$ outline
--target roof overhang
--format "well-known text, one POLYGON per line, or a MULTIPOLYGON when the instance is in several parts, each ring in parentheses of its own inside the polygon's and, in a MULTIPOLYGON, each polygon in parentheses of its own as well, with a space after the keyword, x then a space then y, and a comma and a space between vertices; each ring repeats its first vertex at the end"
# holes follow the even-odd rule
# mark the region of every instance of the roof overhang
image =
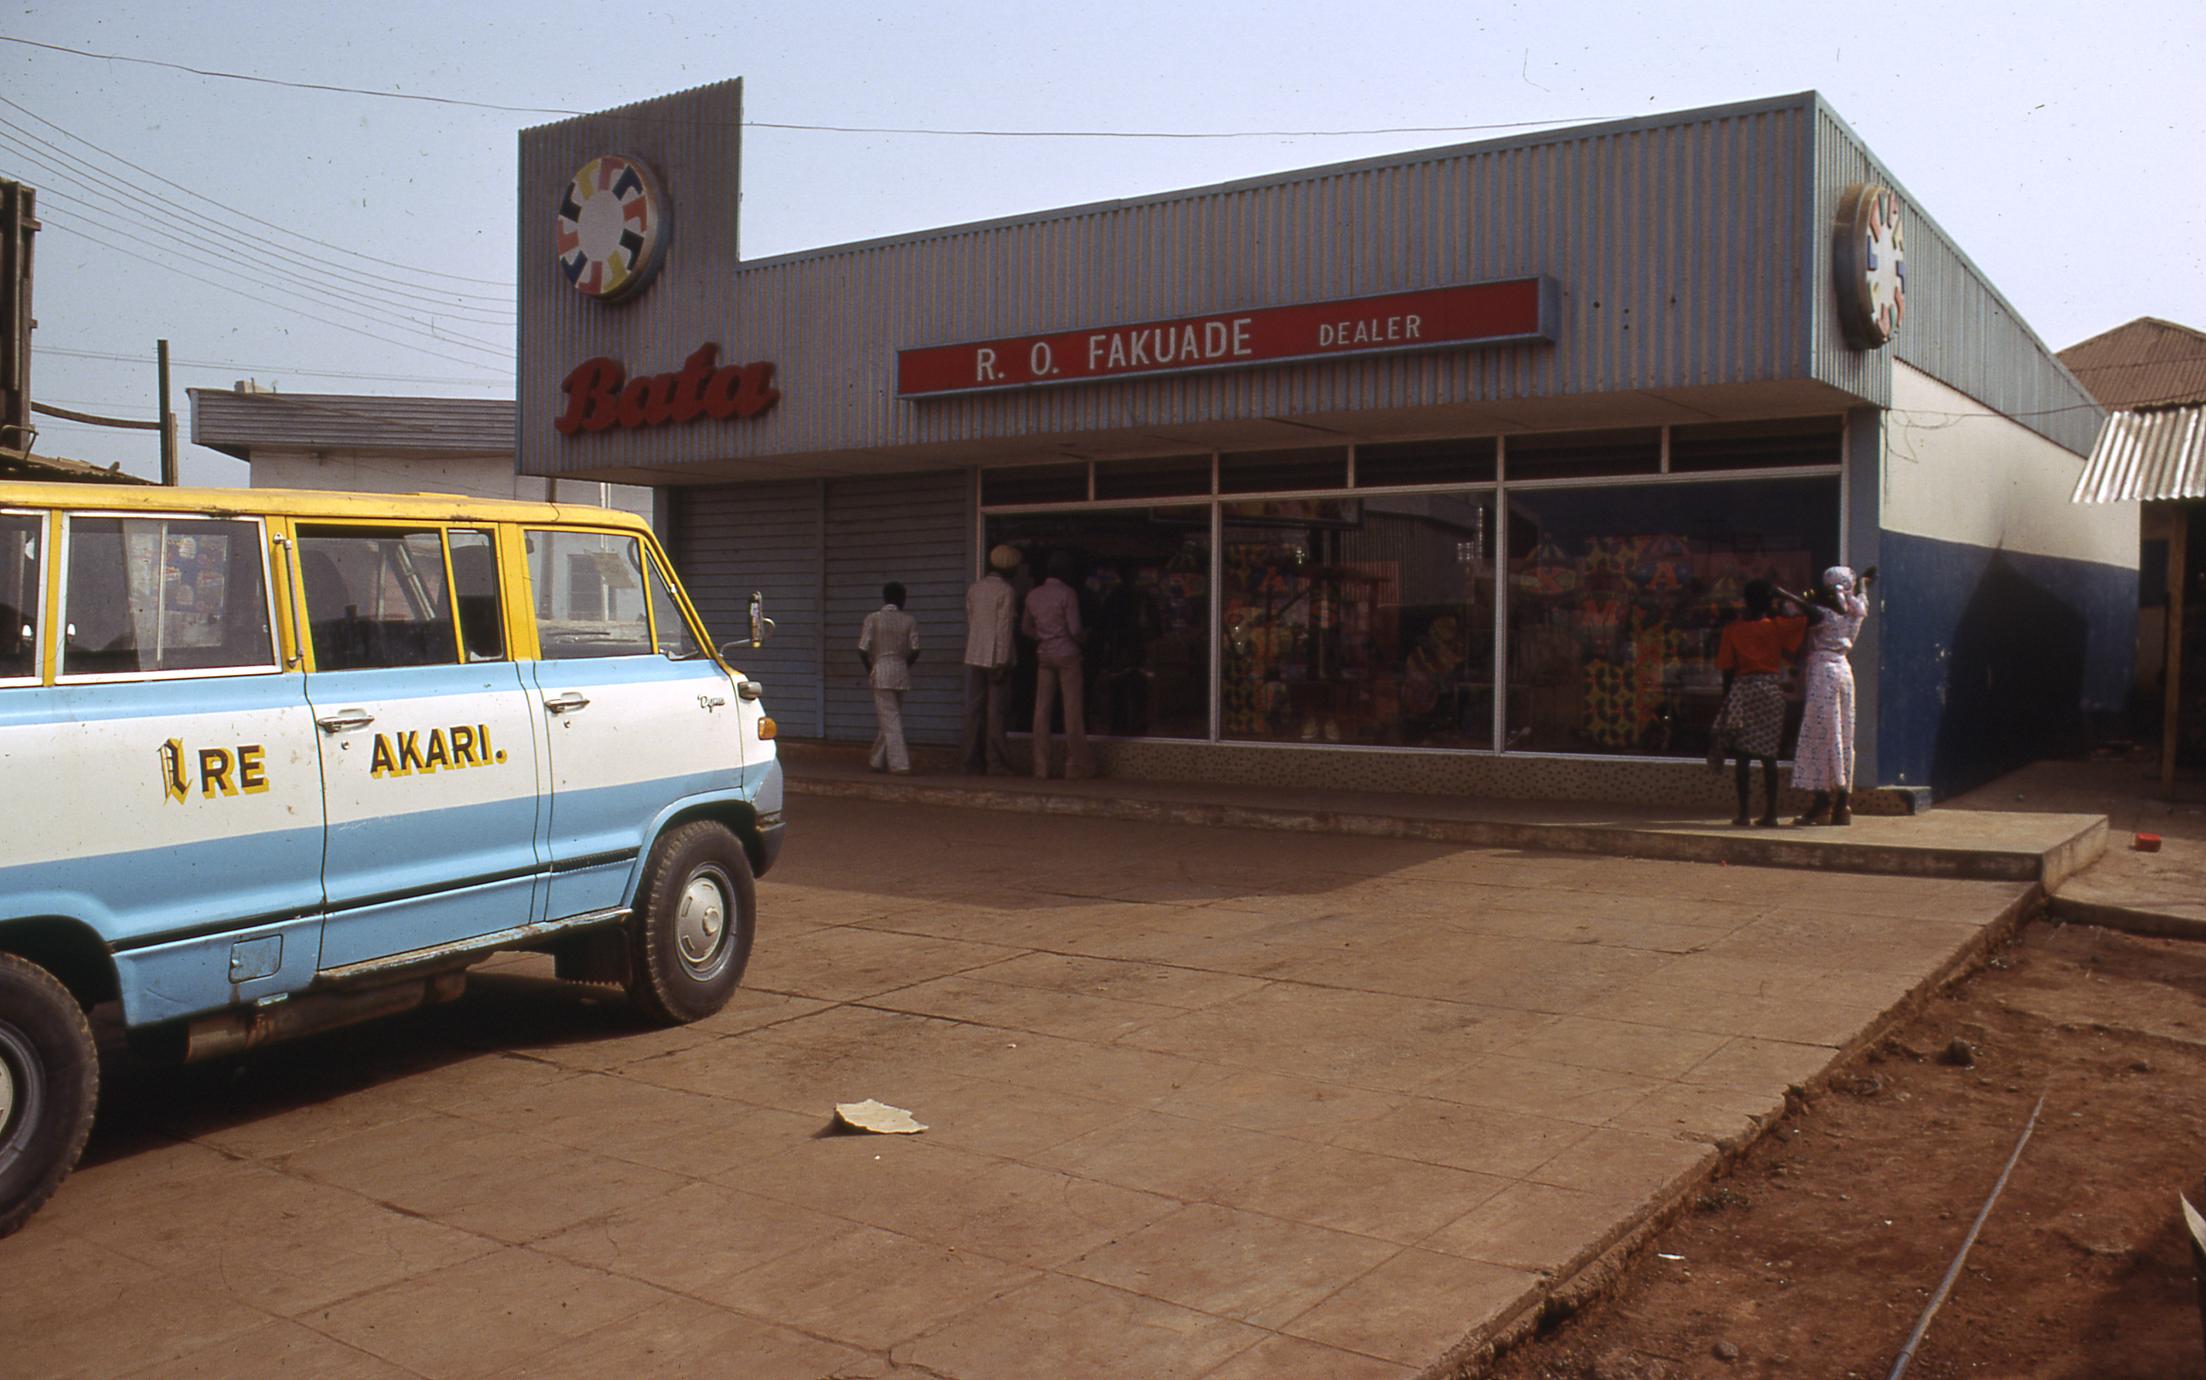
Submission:
POLYGON ((2078 503, 2103 503, 2206 498, 2206 403, 2175 407, 2116 411, 2106 418, 2071 499, 2078 503))

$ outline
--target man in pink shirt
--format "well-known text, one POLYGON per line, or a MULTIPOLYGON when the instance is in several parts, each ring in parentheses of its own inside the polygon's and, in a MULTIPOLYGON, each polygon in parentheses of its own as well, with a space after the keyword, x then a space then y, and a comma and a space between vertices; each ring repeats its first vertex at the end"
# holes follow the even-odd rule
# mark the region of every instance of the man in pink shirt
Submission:
POLYGON ((1058 552, 1051 560, 1048 579, 1026 595, 1021 630, 1038 644, 1033 727, 1033 769, 1038 780, 1049 776, 1052 709, 1061 693, 1067 745, 1065 779, 1081 779, 1093 775, 1084 722, 1084 684, 1081 648, 1085 638, 1077 593, 1069 584, 1075 569, 1070 553, 1058 552))

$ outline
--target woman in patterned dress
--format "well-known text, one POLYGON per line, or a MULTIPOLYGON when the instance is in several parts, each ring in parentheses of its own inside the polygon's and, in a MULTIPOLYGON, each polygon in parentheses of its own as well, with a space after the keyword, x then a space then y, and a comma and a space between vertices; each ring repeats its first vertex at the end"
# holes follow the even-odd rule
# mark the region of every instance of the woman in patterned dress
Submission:
POLYGON ((1855 685, 1848 655, 1866 620, 1868 605, 1863 594, 1876 575, 1873 567, 1858 577, 1846 566, 1834 566, 1824 572, 1821 588, 1805 599, 1812 620, 1806 636, 1806 684, 1803 720, 1794 756, 1793 786, 1813 792, 1810 808, 1795 823, 1799 825, 1851 824, 1849 800, 1855 765, 1855 685))
POLYGON ((1712 733, 1710 764, 1719 769, 1724 755, 1735 756, 1736 825, 1777 826, 1778 773, 1776 760, 1781 749, 1785 715, 1782 672, 1800 645, 1807 621, 1804 617, 1775 617, 1772 611, 1773 589, 1766 581, 1753 580, 1742 590, 1745 614, 1724 627, 1715 662, 1724 673, 1726 690, 1712 733), (1758 820, 1751 817, 1751 759, 1762 762, 1765 790, 1765 810, 1758 820))

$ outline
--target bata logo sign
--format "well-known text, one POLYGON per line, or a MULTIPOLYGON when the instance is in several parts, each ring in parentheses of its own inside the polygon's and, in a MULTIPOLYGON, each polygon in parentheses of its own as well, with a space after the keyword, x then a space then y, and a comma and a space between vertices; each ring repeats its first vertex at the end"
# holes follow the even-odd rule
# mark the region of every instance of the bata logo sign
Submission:
POLYGON ((623 365, 608 357, 596 357, 577 366, 562 383, 567 406, 554 425, 564 435, 687 423, 703 419, 724 420, 755 417, 771 409, 781 396, 772 385, 775 366, 771 362, 719 365, 719 345, 707 343, 690 355, 679 371, 627 379, 623 365))
POLYGON ((913 397, 1095 381, 1391 352, 1553 339, 1553 284, 1541 277, 1469 285, 899 351, 898 392, 913 397))

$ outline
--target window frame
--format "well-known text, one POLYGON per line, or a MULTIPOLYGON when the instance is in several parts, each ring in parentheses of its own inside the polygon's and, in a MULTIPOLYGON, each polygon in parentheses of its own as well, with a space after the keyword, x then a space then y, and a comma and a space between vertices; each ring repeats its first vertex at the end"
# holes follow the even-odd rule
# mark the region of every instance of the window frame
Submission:
POLYGON ((21 676, 0 676, 0 689, 40 686, 45 684, 47 672, 52 659, 49 649, 52 610, 49 606, 48 571, 54 540, 53 514, 49 510, 0 507, 0 518, 28 517, 35 520, 39 540, 31 580, 35 603, 28 611, 34 631, 31 673, 21 676))
POLYGON ((1782 424, 1837 415, 1839 425, 1837 451, 1827 463, 1676 471, 1669 465, 1671 424, 1661 424, 1661 465, 1654 473, 1513 477, 1509 461, 1510 436, 1569 431, 1633 430, 1645 427, 1545 428, 1462 437, 1448 433, 1349 440, 1349 478, 1345 488, 1226 492, 1218 474, 1220 451, 1213 451, 1212 494, 1175 499, 1096 499, 1092 474, 1109 460, 1091 461, 1088 500, 985 502, 984 473, 1017 468, 1012 463, 974 467, 970 495, 973 562, 968 579, 983 575, 990 520, 1002 517, 1065 515, 1170 506, 1210 507, 1212 539, 1211 722, 1207 735, 1196 737, 1142 737, 1141 742, 1208 744, 1281 751, 1312 750, 1353 753, 1431 753, 1577 762, 1681 762, 1695 758, 1634 753, 1537 750, 1509 747, 1506 719, 1509 581, 1496 577, 1494 628, 1495 717, 1492 746, 1479 748, 1318 744, 1230 738, 1222 732, 1223 565, 1220 558, 1227 505, 1255 500, 1379 497, 1409 494, 1488 494, 1494 497, 1496 551, 1507 552, 1509 495, 1514 492, 1690 485, 1727 482, 1836 480, 1838 489, 1836 548, 1846 562, 1853 537, 1854 481, 1859 471, 1852 418, 1849 414, 1815 412, 1744 420, 1782 424), (1490 440, 1496 449, 1493 479, 1376 486, 1358 484, 1357 451, 1362 444, 1383 445, 1418 440, 1490 440))
MULTIPOLYGON (((529 538, 535 534, 610 537, 635 542, 640 562, 639 579, 648 581, 652 563, 659 553, 644 533, 632 529, 617 527, 517 524, 520 535, 520 562, 525 579, 530 633, 537 661, 615 660, 642 657, 672 661, 659 651, 650 593, 647 583, 638 589, 647 641, 645 651, 559 657, 546 655, 542 633, 545 614, 541 611, 533 552, 529 548, 529 538)), ((718 660, 705 639, 699 637, 700 645, 708 649, 700 660, 718 660)))
POLYGON ((671 565, 651 542, 643 542, 646 564, 659 581, 669 603, 699 649, 697 656, 690 658, 676 658, 661 649, 657 615, 657 600, 647 596, 645 603, 651 627, 654 654, 671 662, 694 661, 719 662, 718 652, 701 626, 701 620, 687 602, 686 593, 673 575, 671 565))
MULTIPOLYGON (((443 666, 490 665, 496 662, 475 662, 467 659, 457 604, 457 593, 452 571, 450 533, 454 527, 490 532, 495 560, 496 522, 435 519, 357 518, 314 515, 294 515, 288 528, 291 568, 286 572, 296 594, 295 609, 299 624, 294 630, 303 671, 312 674, 341 674, 341 670, 326 670, 319 665, 313 634, 313 614, 303 576, 304 543, 312 529, 343 532, 389 531, 403 534, 428 531, 437 533, 450 617, 453 661, 414 666, 354 667, 342 670, 433 670, 443 666)), ((509 629, 507 661, 512 660, 509 629)), ((499 602, 505 602, 502 583, 499 602)))
POLYGON ((54 627, 45 639, 52 646, 53 684, 86 685, 282 674, 285 670, 275 597, 269 520, 265 515, 162 510, 152 511, 89 508, 57 510, 60 535, 54 574, 55 591, 52 606, 57 614, 54 627), (69 673, 67 666, 65 633, 68 619, 68 576, 75 537, 74 524, 78 519, 112 519, 160 522, 219 522, 248 524, 257 534, 268 635, 266 663, 159 671, 69 673))
POLYGON ((495 521, 454 521, 441 524, 443 553, 446 570, 448 596, 452 604, 454 633, 459 648, 460 664, 472 666, 493 665, 517 661, 504 567, 502 524, 495 521), (453 557, 453 532, 479 533, 488 539, 502 652, 497 658, 478 658, 470 654, 467 644, 467 631, 459 603, 461 592, 458 588, 453 557))

